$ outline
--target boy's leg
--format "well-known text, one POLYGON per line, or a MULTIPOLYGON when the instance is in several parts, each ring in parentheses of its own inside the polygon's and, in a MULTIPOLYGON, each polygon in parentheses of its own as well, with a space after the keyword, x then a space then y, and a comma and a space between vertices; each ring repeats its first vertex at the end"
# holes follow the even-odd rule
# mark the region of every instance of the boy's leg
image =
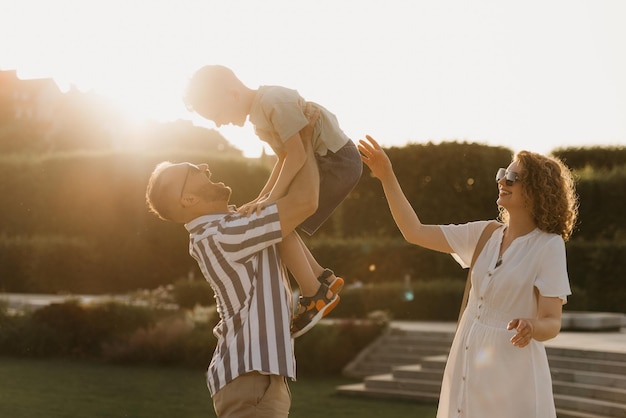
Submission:
POLYGON ((296 338, 302 335, 312 328, 317 322, 333 310, 339 301, 339 296, 331 290, 327 283, 321 283, 313 272, 305 251, 306 249, 296 232, 292 232, 284 238, 282 242, 277 246, 282 260, 296 280, 300 289, 301 294, 296 312, 292 322, 292 336, 296 338))
MULTIPOLYGON (((299 287, 301 295, 308 297, 314 296, 318 291, 320 287, 320 283, 317 279, 323 271, 322 267, 317 263, 300 238, 295 230, 283 238, 278 245, 278 249, 282 260, 285 264, 297 283, 299 287), (311 264, 310 260, 315 263, 311 264), (311 268, 315 267, 315 271, 311 268)), ((317 170, 317 163, 313 155, 313 150, 310 141, 303 140, 308 157, 305 165, 313 164, 317 170)), ((325 296, 332 297, 332 293, 325 296)))
POLYGON ((306 257, 311 270, 319 283, 323 283, 327 284, 332 292, 336 294, 342 290, 344 283, 343 279, 335 276, 334 272, 332 270, 326 269, 319 264, 301 238, 296 232, 294 234, 299 242, 302 250, 306 257))
POLYGON ((358 183, 362 173, 362 163, 360 154, 353 142, 349 141, 345 146, 335 153, 329 151, 325 156, 316 155, 320 180, 319 191, 319 202, 317 211, 302 223, 299 225, 299 229, 309 235, 313 235, 318 229, 331 215, 335 210, 346 198, 358 183))
POLYGON ((278 248, 281 258, 299 286, 300 292, 303 296, 312 296, 316 294, 319 288, 320 284, 317 280, 318 277, 312 269, 306 254, 303 250, 300 239, 295 231, 286 236, 278 245, 278 248))

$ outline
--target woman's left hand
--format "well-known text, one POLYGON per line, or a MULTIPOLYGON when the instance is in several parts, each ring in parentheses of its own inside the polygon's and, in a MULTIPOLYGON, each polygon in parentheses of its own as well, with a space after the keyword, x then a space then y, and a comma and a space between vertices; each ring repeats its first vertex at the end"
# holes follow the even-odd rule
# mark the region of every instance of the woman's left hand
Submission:
POLYGON ((517 347, 522 348, 529 344, 533 337, 534 330, 534 326, 532 320, 528 319, 517 318, 512 320, 508 323, 507 330, 517 330, 516 334, 510 340, 513 345, 517 347))

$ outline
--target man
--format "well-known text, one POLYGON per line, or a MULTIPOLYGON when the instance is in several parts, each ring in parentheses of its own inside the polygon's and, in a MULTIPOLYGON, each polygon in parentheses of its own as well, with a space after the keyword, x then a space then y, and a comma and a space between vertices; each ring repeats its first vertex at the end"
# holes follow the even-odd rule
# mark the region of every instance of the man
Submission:
POLYGON ((217 308, 221 320, 213 331, 218 341, 207 375, 208 385, 218 417, 288 417, 291 401, 286 378, 295 379, 295 360, 290 329, 292 314, 292 296, 287 273, 279 257, 276 245, 317 210, 319 191, 319 181, 317 167, 310 142, 312 127, 318 116, 318 112, 301 132, 307 152, 307 162, 298 173, 285 196, 250 215, 238 214, 229 204, 231 189, 223 184, 211 181, 211 172, 206 164, 195 165, 188 163, 173 164, 168 162, 159 164, 151 175, 147 188, 146 197, 150 210, 163 219, 184 224, 190 235, 190 253, 197 261, 202 272, 215 293, 217 308))

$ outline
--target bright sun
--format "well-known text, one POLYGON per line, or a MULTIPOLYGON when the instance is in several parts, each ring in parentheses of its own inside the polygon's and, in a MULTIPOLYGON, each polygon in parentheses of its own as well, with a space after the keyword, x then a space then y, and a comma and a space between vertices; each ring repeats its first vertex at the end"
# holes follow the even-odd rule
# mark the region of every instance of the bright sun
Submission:
MULTIPOLYGON (((11 33, 12 44, 10 50, 3 54, 2 70, 16 70, 20 79, 52 77, 64 93, 73 87, 83 92, 93 92, 110 102, 127 116, 129 123, 140 123, 146 120, 165 122, 183 119, 192 120, 194 124, 215 129, 212 124, 190 113, 182 103, 182 96, 188 77, 203 63, 204 57, 198 55, 197 48, 189 39, 183 22, 177 21, 190 18, 174 4, 154 2, 147 5, 142 2, 78 2, 67 0, 51 3, 33 0, 12 3, 2 12, 13 19, 0 19, 3 32, 11 33), (164 34, 161 26, 167 24, 181 28, 156 38, 155 34, 164 34), (73 19, 67 19, 66 14, 71 8, 73 19)), ((225 138, 249 157, 259 156, 263 147, 249 126, 233 129, 228 127, 220 131, 225 138)))

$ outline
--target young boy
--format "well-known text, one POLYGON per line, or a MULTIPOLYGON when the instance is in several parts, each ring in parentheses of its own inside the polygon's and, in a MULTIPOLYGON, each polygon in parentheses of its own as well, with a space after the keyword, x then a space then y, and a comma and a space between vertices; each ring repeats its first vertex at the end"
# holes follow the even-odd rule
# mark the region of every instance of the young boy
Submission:
MULTIPOLYGON (((242 206, 239 210, 248 214, 257 211, 285 195, 296 174, 305 165, 306 155, 299 131, 309 123, 304 113, 307 102, 294 90, 278 86, 261 86, 257 89, 252 89, 243 84, 229 68, 215 65, 201 67, 191 78, 184 99, 187 108, 212 121, 218 126, 229 124, 243 126, 247 118, 253 124, 258 137, 269 144, 278 158, 269 178, 256 199, 242 206)), ((320 173, 319 203, 317 211, 300 225, 300 229, 310 235, 316 232, 357 184, 362 172, 362 162, 355 144, 343 133, 334 114, 317 104, 311 102, 312 107, 319 111, 319 118, 313 130, 312 143, 320 173)), ((294 338, 302 335, 333 309, 339 301, 338 293, 343 288, 343 279, 335 276, 333 272, 320 266, 295 231, 279 243, 279 250, 283 261, 300 287, 299 307, 293 321, 292 330, 294 338)))

